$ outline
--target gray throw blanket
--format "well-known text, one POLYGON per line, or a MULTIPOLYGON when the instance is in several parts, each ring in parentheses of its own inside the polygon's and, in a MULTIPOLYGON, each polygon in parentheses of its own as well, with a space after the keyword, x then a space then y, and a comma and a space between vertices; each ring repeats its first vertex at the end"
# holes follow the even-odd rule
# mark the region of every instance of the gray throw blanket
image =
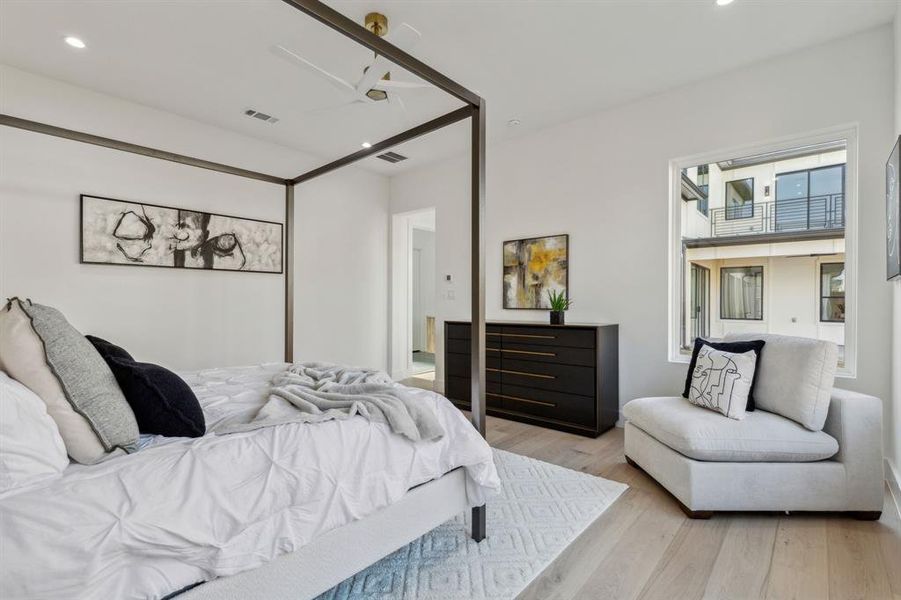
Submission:
POLYGON ((392 431, 414 441, 439 439, 445 434, 433 408, 414 397, 410 390, 393 382, 387 373, 375 370, 347 367, 325 363, 308 362, 293 365, 287 372, 274 377, 269 400, 259 411, 251 422, 230 427, 221 433, 232 433, 288 423, 315 423, 360 415, 372 421, 389 425, 392 431))

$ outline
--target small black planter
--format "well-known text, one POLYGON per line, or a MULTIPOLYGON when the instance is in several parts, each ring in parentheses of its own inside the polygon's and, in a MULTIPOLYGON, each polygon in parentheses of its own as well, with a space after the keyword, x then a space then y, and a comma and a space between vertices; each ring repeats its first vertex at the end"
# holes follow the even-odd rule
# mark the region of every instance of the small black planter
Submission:
POLYGON ((565 321, 565 316, 564 318, 565 312, 563 311, 550 311, 550 324, 557 325, 563 325, 565 321))

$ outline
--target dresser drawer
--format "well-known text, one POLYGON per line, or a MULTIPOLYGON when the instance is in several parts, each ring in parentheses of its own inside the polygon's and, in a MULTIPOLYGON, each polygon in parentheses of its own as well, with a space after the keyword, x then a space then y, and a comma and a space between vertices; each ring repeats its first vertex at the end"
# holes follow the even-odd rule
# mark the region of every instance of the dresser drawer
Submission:
MULTIPOLYGON (((462 354, 448 353, 446 356, 447 376, 455 376, 469 379, 471 375, 471 362, 469 354, 462 354)), ((500 381, 500 375, 499 370, 501 366, 501 359, 497 356, 486 356, 486 379, 490 381, 500 381), (495 369, 489 372, 487 369, 495 369)))
POLYGON ((471 351, 471 341, 468 337, 464 339, 460 338, 448 338, 446 341, 446 351, 450 353, 464 354, 469 355, 471 351))
MULTIPOLYGON (((471 325, 468 323, 450 323, 446 323, 446 331, 448 340, 449 339, 471 340, 471 325)), ((501 332, 501 327, 497 325, 486 325, 486 335, 489 333, 495 334, 501 332)))
POLYGON ((593 425, 595 417, 595 398, 503 384, 500 393, 489 392, 486 397, 504 401, 500 408, 523 414, 547 419, 551 419, 589 427, 593 425))
POLYGON ((587 396, 595 396, 595 368, 515 360, 504 357, 498 367, 488 365, 488 373, 499 375, 501 383, 587 396))
MULTIPOLYGON (((471 402, 471 381, 469 378, 455 377, 447 377, 446 390, 446 398, 453 400, 467 402, 471 402)), ((498 395, 501 391, 500 383, 496 382, 486 382, 486 400, 487 406, 498 407, 501 405, 498 395), (493 394, 490 398, 489 393, 493 394)))
POLYGON ((504 342, 525 343, 536 345, 548 345, 581 348, 594 348, 596 344, 596 331, 591 329, 579 329, 563 327, 548 327, 514 326, 503 325, 500 332, 493 332, 487 336, 488 341, 495 339, 500 339, 504 342))
POLYGON ((595 366, 595 350, 591 348, 579 348, 523 343, 511 340, 516 338, 503 339, 498 350, 503 359, 515 359, 527 361, 542 362, 591 367, 595 366))

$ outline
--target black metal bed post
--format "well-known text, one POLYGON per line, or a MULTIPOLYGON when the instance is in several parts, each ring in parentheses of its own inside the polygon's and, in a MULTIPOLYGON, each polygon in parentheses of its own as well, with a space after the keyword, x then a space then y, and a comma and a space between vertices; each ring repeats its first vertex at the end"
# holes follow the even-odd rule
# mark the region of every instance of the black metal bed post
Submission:
MULTIPOLYGON (((481 435, 485 438, 486 432, 485 305, 485 238, 484 231, 485 209, 485 193, 486 105, 484 99, 480 99, 479 105, 474 108, 471 119, 471 304, 471 416, 473 424, 481 435)), ((486 505, 472 508, 472 539, 479 542, 486 538, 486 505)))
MULTIPOLYGON (((475 93, 364 28, 333 8, 318 0, 283 0, 284 2, 441 89, 463 101, 467 106, 383 141, 366 150, 359 151, 295 177, 290 182, 300 183, 355 162, 389 147, 448 125, 468 116, 472 119, 471 229, 471 316, 473 332, 471 343, 471 395, 472 423, 481 435, 485 437, 486 414, 485 393, 485 251, 484 228, 485 202, 485 155, 486 149, 485 100, 475 93)), ((472 509, 472 538, 481 542, 486 536, 486 509, 484 505, 472 509)))
POLYGON ((294 268, 293 261, 294 239, 294 224, 295 206, 294 201, 295 185, 289 181, 285 185, 285 219, 283 253, 285 258, 285 296, 284 319, 284 362, 293 364, 294 348, 294 268))

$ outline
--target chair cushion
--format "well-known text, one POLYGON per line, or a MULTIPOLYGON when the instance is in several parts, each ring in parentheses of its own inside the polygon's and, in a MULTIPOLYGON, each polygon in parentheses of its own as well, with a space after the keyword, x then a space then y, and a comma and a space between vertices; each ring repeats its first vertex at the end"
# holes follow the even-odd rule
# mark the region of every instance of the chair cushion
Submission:
POLYGON ((791 419, 813 431, 822 431, 826 418, 837 368, 838 350, 834 343, 816 339, 770 334, 727 334, 726 341, 764 340, 766 346, 760 356, 754 392, 756 407, 791 419))
POLYGON ((838 442, 823 431, 810 431, 791 420, 760 409, 749 413, 740 421, 727 418, 718 413, 693 405, 682 397, 652 397, 633 400, 624 406, 623 415, 632 424, 679 453, 697 460, 719 462, 807 462, 823 460, 831 457, 838 452, 838 442))

